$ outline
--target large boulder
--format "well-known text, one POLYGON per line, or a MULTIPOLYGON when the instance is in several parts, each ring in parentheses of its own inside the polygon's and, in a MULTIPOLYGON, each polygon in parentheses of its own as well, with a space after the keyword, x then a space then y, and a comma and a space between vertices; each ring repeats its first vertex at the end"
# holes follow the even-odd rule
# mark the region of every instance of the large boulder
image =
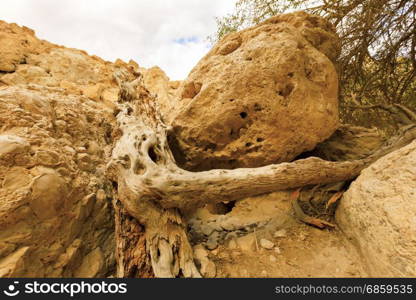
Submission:
POLYGON ((361 173, 358 179, 354 181, 349 189, 344 195, 337 210, 336 219, 340 227, 359 249, 368 267, 369 275, 377 277, 416 277, 416 140, 413 143, 382 158, 361 173))
POLYGON ((177 159, 185 168, 199 170, 218 168, 253 167, 292 160, 302 152, 313 149, 317 144, 330 136, 337 128, 339 123, 338 108, 338 77, 334 63, 339 52, 339 41, 330 24, 319 17, 300 12, 291 14, 276 16, 254 27, 228 35, 218 43, 213 48, 196 66, 182 84, 178 106, 178 111, 172 123, 176 139, 172 141, 177 159))

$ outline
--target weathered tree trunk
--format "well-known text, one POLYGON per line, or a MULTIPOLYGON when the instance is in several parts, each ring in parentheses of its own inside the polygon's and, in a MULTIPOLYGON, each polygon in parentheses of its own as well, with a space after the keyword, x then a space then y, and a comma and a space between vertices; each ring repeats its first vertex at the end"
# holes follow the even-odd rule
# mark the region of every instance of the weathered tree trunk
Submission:
POLYGON ((181 216, 182 213, 191 211, 208 203, 237 200, 246 197, 282 190, 286 190, 314 184, 323 184, 349 180, 359 175, 360 171, 380 157, 407 144, 416 138, 416 126, 409 126, 397 137, 389 141, 385 146, 366 158, 352 161, 332 162, 313 157, 292 162, 250 169, 216 170, 194 173, 178 168, 168 145, 168 137, 170 130, 159 116, 155 101, 137 80, 131 83, 125 82, 121 79, 121 75, 114 75, 121 89, 117 119, 119 126, 111 160, 108 167, 108 175, 117 185, 117 199, 115 203, 117 230, 117 250, 118 276, 144 276, 150 272, 150 265, 155 277, 200 277, 193 260, 193 251, 187 237, 186 225, 181 216))

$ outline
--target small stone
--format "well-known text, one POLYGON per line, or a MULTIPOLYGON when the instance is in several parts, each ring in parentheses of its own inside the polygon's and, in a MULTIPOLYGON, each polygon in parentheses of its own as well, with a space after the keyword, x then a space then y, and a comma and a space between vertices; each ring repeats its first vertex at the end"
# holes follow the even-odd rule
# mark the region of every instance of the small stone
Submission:
POLYGON ((236 249, 238 246, 235 240, 236 239, 231 239, 229 240, 227 245, 229 249, 236 249))
POLYGON ((281 252, 280 248, 276 246, 274 249, 275 253, 280 254, 281 254, 281 252))
POLYGON ((83 153, 87 152, 87 149, 84 147, 79 147, 76 149, 78 153, 83 153))
POLYGON ((275 256, 274 255, 270 255, 270 257, 269 258, 272 263, 276 262, 277 260, 275 256))
POLYGON ((67 125, 67 123, 63 120, 56 120, 55 123, 56 126, 61 129, 66 127, 67 125))
POLYGON ((72 147, 68 146, 64 146, 64 148, 63 149, 67 152, 72 153, 70 154, 75 154, 76 152, 72 147))
POLYGON ((216 249, 218 246, 218 241, 215 239, 211 238, 210 237, 206 243, 206 245, 207 249, 212 250, 216 249))
POLYGON ((219 250, 217 249, 219 248, 213 250, 210 252, 214 255, 218 255, 219 250))
POLYGON ((233 231, 231 230, 235 229, 235 227, 233 223, 229 222, 227 223, 225 222, 221 224, 221 228, 222 228, 227 231, 233 231))
POLYGON ((206 265, 201 270, 202 275, 206 278, 214 278, 216 275, 216 266, 212 261, 208 261, 206 265))
POLYGON ((246 251, 253 251, 255 243, 255 237, 253 233, 243 236, 240 237, 236 240, 238 245, 241 250, 246 251))
POLYGON ((276 231, 273 236, 276 238, 282 238, 287 236, 287 233, 285 229, 281 229, 281 230, 276 231))
POLYGON ((87 171, 91 170, 92 166, 92 162, 90 157, 88 154, 84 153, 78 153, 77 156, 78 163, 78 167, 82 170, 87 171))
POLYGON ((269 250, 273 249, 274 245, 274 243, 266 239, 261 239, 260 242, 260 246, 265 249, 269 250))
POLYGON ((82 262, 80 267, 75 271, 74 275, 77 277, 84 277, 82 278, 90 277, 101 276, 100 275, 102 271, 105 266, 104 256, 100 248, 101 247, 98 247, 85 256, 82 262))
POLYGON ((307 239, 307 235, 306 234, 302 232, 302 233, 299 234, 299 238, 301 241, 305 241, 307 239))
POLYGON ((209 236, 213 233, 214 229, 212 226, 206 225, 202 225, 200 228, 202 233, 207 236, 209 236))
POLYGON ((94 141, 89 141, 88 146, 87 152, 92 155, 94 155, 98 154, 101 150, 101 149, 98 143, 94 141))
POLYGON ((203 245, 199 244, 193 247, 194 252, 194 256, 200 258, 204 258, 208 257, 208 253, 204 247, 203 245))
POLYGON ((199 262, 200 267, 200 271, 203 276, 207 278, 211 278, 215 277, 216 273, 216 267, 214 263, 208 258, 208 253, 202 245, 198 245, 194 247, 194 255, 195 259, 199 262))
POLYGON ((267 277, 268 274, 266 270, 264 270, 261 272, 261 276, 263 277, 267 277))

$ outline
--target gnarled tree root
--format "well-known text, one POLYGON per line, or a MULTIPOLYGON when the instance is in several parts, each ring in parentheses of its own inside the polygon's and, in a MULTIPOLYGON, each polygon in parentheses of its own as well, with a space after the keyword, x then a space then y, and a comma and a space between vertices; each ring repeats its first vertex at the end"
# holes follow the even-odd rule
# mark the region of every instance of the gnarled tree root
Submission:
POLYGON ((328 227, 331 228, 335 228, 335 225, 331 223, 324 220, 318 218, 312 217, 304 213, 298 202, 298 200, 301 189, 298 189, 292 193, 291 197, 291 201, 293 209, 294 212, 297 219, 307 224, 317 227, 321 229, 328 227))
MULTIPOLYGON (((208 203, 230 201, 280 190, 292 189, 308 185, 332 183, 353 179, 366 167, 380 157, 407 144, 416 138, 416 126, 410 125, 397 137, 389 141, 385 146, 366 158, 352 161, 331 162, 316 158, 308 158, 289 163, 255 168, 228 170, 216 170, 194 173, 179 168, 176 164, 168 144, 167 137, 170 131, 159 115, 155 100, 143 87, 138 79, 131 83, 126 82, 115 75, 121 89, 119 111, 117 116, 119 137, 115 143, 108 169, 108 177, 118 183, 118 198, 122 205, 122 209, 135 218, 145 229, 146 248, 155 277, 172 277, 180 275, 188 277, 196 277, 200 276, 194 264, 192 250, 187 238, 185 224, 181 217, 181 212, 189 212, 208 203)), ((118 264, 127 265, 127 260, 118 260, 118 264)), ((141 267, 140 262, 135 265, 141 267)), ((118 269, 125 269, 124 265, 118 269)))
POLYGON ((162 222, 160 227, 152 228, 148 228, 148 232, 146 232, 147 248, 150 254, 153 270, 156 277, 162 277, 166 278, 182 276, 187 277, 202 277, 195 265, 193 258, 193 250, 189 242, 186 232, 186 226, 182 222, 181 216, 175 210, 170 210, 165 212, 163 219, 168 218, 162 222))

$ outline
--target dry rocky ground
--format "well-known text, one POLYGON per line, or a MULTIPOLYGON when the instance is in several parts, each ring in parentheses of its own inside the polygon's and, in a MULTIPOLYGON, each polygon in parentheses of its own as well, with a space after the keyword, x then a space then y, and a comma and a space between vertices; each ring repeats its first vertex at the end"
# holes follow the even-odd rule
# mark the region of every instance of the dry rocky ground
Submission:
MULTIPOLYGON (((237 203, 231 212, 226 215, 211 215, 207 209, 200 210, 196 217, 212 227, 219 229, 224 227, 230 229, 234 226, 239 228, 226 232, 223 242, 213 250, 198 250, 206 255, 216 264, 216 276, 221 277, 355 277, 368 276, 356 250, 339 229, 333 230, 321 230, 301 223, 294 218, 288 193, 283 192, 243 200, 237 203), (261 224, 258 228, 249 225, 253 224, 261 224), (213 223, 222 224, 218 226, 212 226, 213 223)), ((212 266, 210 272, 211 276, 215 274, 212 266)), ((210 232, 205 227, 201 231, 210 232)), ((223 232, 224 229, 213 232, 223 232)), ((208 243, 207 248, 213 247, 208 243)))
MULTIPOLYGON (((228 36, 210 51, 183 82, 171 82, 160 68, 143 69, 135 62, 108 62, 79 50, 62 47, 37 39, 32 30, 0 21, 0 277, 97 277, 114 276, 116 272, 113 209, 112 202, 114 185, 106 178, 106 168, 117 134, 114 130, 119 87, 113 75, 120 74, 131 80, 141 76, 141 85, 155 95, 165 122, 173 127, 175 158, 183 168, 197 171, 218 168, 255 167, 290 161, 329 138, 339 126, 337 101, 338 83, 336 69, 336 58, 339 52, 339 41, 328 24, 317 18, 302 13, 276 17, 258 26, 228 36)), ((190 240, 193 245, 196 264, 205 277, 331 277, 416 276, 416 141, 384 157, 365 170, 350 186, 340 201, 335 218, 336 228, 322 230, 303 224, 295 218, 291 204, 291 191, 283 191, 214 206, 210 205, 187 215, 190 240)))

